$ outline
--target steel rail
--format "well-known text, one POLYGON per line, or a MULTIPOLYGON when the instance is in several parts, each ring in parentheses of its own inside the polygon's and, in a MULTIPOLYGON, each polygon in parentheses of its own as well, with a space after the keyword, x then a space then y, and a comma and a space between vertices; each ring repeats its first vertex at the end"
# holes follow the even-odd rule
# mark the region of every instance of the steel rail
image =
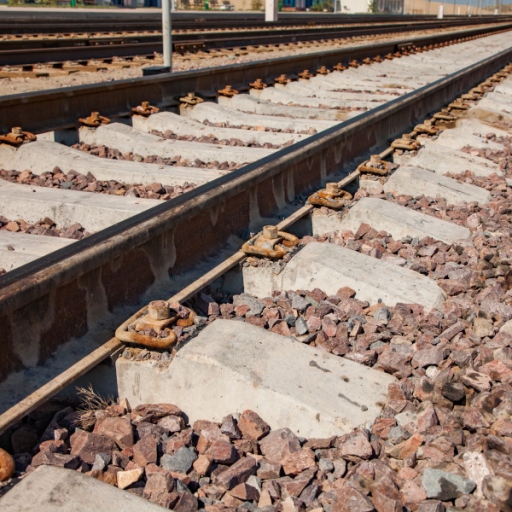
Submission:
POLYGON ((512 28, 512 23, 505 23, 496 26, 443 33, 356 47, 304 54, 248 63, 118 81, 105 84, 94 84, 44 91, 0 97, 0 133, 10 132, 12 126, 21 126, 26 130, 37 133, 45 131, 76 126, 78 118, 89 115, 91 110, 100 111, 104 115, 111 117, 129 113, 131 108, 145 101, 158 106, 174 105, 180 97, 190 91, 209 96, 229 84, 235 87, 239 84, 248 84, 259 78, 264 79, 272 79, 283 74, 293 74, 306 69, 315 70, 323 65, 332 66, 338 63, 395 52, 400 45, 413 43, 420 46, 450 41, 455 38, 464 38, 506 30, 512 28))
MULTIPOLYGON (((110 310, 138 297, 158 279, 179 274, 223 245, 231 235, 239 234, 252 223, 261 223, 262 218, 274 215, 297 196, 318 185, 331 173, 343 170, 357 158, 386 145, 389 139, 402 134, 430 113, 442 107, 512 61, 512 47, 366 113, 331 128, 196 189, 188 194, 165 203, 12 272, 0 278, 0 338, 2 345, 0 364, 0 379, 24 367, 17 355, 26 342, 26 330, 16 337, 16 322, 30 322, 31 337, 39 336, 39 346, 31 340, 31 348, 39 350, 40 363, 61 343, 84 334, 87 327, 88 308, 95 308, 88 296, 98 300, 98 294, 103 294, 110 310)), ((7 428, 32 409, 120 348, 119 342, 114 338, 0 416, 0 430, 7 428)), ((177 296, 182 301, 198 287, 197 282, 177 296)), ((234 265, 239 261, 237 253, 230 258, 227 264, 234 265)), ((310 207, 303 207, 294 217, 301 216, 310 207)), ((215 276, 218 269, 211 272, 206 280, 215 276)))

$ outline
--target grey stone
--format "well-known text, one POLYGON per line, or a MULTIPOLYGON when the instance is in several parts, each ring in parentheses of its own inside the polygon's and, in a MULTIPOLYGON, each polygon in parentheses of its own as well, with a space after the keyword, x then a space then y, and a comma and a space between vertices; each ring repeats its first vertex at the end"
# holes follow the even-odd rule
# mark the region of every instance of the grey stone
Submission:
POLYGON ((252 487, 256 489, 257 489, 261 494, 262 490, 261 478, 255 475, 251 475, 248 479, 246 483, 247 485, 252 487))
POLYGON ((288 314, 284 319, 287 324, 291 327, 292 327, 295 325, 296 321, 296 317, 292 314, 288 314))
POLYGON ((422 478, 422 483, 428 498, 438 499, 444 501, 451 500, 472 492, 476 486, 475 482, 453 473, 431 468, 426 468, 422 478))
POLYGON ((395 445, 407 440, 411 437, 411 434, 401 426, 399 425, 390 429, 390 431, 388 435, 388 440, 395 445))
POLYGON ((446 382, 442 387, 441 392, 443 396, 453 402, 457 402, 465 397, 465 392, 464 387, 461 383, 453 382, 446 382))
POLYGON ((110 453, 97 453, 95 458, 94 463, 91 469, 93 470, 97 470, 102 471, 111 463, 112 457, 110 453))
POLYGON ((325 473, 331 472, 334 470, 334 466, 333 462, 329 459, 325 458, 320 458, 318 465, 319 469, 325 473))
POLYGON ((295 294, 292 298, 292 308, 297 310, 297 311, 301 312, 305 311, 310 304, 306 299, 299 295, 295 294))
POLYGON ((261 314, 266 304, 249 294, 243 293, 242 294, 233 296, 233 304, 235 307, 244 305, 250 308, 246 316, 257 316, 261 314))
POLYGON ((166 454, 161 457, 160 465, 165 469, 172 471, 183 473, 187 473, 191 469, 194 462, 197 458, 197 455, 193 449, 185 447, 179 448, 173 456, 166 454))
POLYGON ((391 319, 391 315, 390 311, 386 308, 380 308, 375 311, 374 315, 373 315, 375 320, 386 325, 391 319))
POLYGON ((295 327, 297 335, 303 335, 307 333, 308 331, 307 323, 305 319, 301 317, 299 317, 295 322, 295 327))

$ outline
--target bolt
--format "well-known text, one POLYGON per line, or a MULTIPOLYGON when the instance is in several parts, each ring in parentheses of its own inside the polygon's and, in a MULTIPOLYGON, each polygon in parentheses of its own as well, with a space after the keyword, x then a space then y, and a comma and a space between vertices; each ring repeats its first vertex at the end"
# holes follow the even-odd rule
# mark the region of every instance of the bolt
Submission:
POLYGON ((161 300, 157 300, 149 303, 148 308, 148 314, 151 319, 156 320, 164 320, 169 318, 169 304, 165 301, 161 300))
POLYGON ((339 188, 338 183, 334 182, 328 182, 330 183, 326 183, 326 189, 329 194, 336 194, 339 192, 339 188))
POLYGON ((23 135, 21 127, 13 127, 11 131, 12 135, 19 136, 23 135))
POLYGON ((376 154, 377 155, 371 155, 370 158, 370 164, 379 164, 381 163, 381 159, 380 155, 376 154))
POLYGON ((271 240, 271 239, 275 239, 278 238, 278 229, 276 226, 268 225, 263 227, 263 238, 271 240))

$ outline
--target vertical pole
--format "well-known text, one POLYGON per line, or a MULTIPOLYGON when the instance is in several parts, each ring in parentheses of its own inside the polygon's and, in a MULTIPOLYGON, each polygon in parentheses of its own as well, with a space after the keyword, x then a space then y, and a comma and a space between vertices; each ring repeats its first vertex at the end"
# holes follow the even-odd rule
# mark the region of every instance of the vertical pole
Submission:
POLYGON ((268 22, 274 22, 278 20, 278 4, 277 0, 265 0, 265 21, 268 22))
POLYGON ((169 70, 172 71, 172 52, 171 29, 170 2, 170 0, 162 0, 162 22, 163 44, 163 64, 165 67, 169 67, 169 70))

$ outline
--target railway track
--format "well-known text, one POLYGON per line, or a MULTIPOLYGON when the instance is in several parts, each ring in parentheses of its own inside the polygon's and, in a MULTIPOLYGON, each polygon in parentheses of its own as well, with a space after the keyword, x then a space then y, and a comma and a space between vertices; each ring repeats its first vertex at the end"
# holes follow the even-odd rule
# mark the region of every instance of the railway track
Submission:
MULTIPOLYGON (((159 12, 151 13, 133 13, 118 11, 107 13, 81 12, 77 14, 72 12, 46 12, 38 9, 37 13, 28 11, 18 12, 10 10, 3 10, 0 22, 0 34, 49 34, 78 33, 105 31, 134 31, 161 30, 161 17, 159 12)), ((349 14, 349 15, 314 13, 280 13, 278 22, 271 22, 274 27, 284 28, 307 24, 312 27, 320 25, 343 25, 378 23, 402 23, 433 21, 434 17, 422 15, 406 16, 401 15, 379 14, 377 18, 372 14, 360 15, 349 14)), ((186 30, 231 30, 234 26, 250 29, 268 27, 262 13, 225 13, 203 12, 198 13, 182 12, 173 12, 173 29, 186 30)), ((455 16, 445 16, 445 22, 465 25, 468 21, 465 17, 455 16)), ((492 20, 495 16, 478 16, 480 20, 492 20)))
MULTIPOLYGON (((447 29, 461 26, 460 20, 448 20, 415 22, 406 22, 362 25, 297 27, 245 29, 216 32, 211 30, 207 32, 187 30, 173 34, 173 50, 179 54, 194 52, 267 45, 286 44, 313 41, 329 41, 341 38, 370 36, 391 33, 404 33, 421 30, 447 29)), ((0 40, 0 66, 8 66, 31 65, 43 62, 61 63, 69 60, 82 61, 90 59, 103 59, 115 57, 131 57, 163 51, 160 33, 142 34, 115 35, 89 36, 43 39, 33 37, 22 40, 17 38, 0 40)), ((485 26, 485 23, 496 23, 495 19, 484 20, 475 18, 468 21, 466 25, 474 25, 485 26)), ((507 19, 499 19, 503 23, 507 23, 507 19)))
MULTIPOLYGON (((266 485, 255 494, 246 480, 260 465, 241 477, 245 496, 207 468, 208 482, 178 476, 194 493, 195 503, 183 487, 171 498, 178 510, 187 499, 200 506, 236 506, 244 502, 298 507, 326 505, 343 511, 346 500, 356 500, 372 510, 386 503, 415 509, 430 506, 427 499, 471 507, 505 507, 507 431, 499 411, 489 409, 486 400, 506 411, 510 381, 508 346, 509 212, 508 158, 510 145, 510 67, 491 75, 511 62, 506 33, 332 73, 320 68, 314 77, 304 73, 298 82, 282 77, 267 87, 254 82, 249 95, 225 87, 215 103, 183 96, 180 117, 168 111, 133 117, 132 121, 79 129, 80 149, 132 161, 131 148, 142 158, 158 158, 157 147, 183 138, 196 139, 215 128, 213 144, 239 131, 228 148, 271 150, 250 164, 169 203, 81 241, 80 286, 90 294, 89 318, 127 299, 125 274, 131 270, 129 286, 142 288, 148 265, 156 279, 142 299, 167 296, 191 276, 179 274, 196 258, 205 262, 203 251, 244 227, 257 231, 265 218, 290 215, 276 226, 299 237, 287 236, 289 248, 274 246, 274 228, 266 228, 262 249, 286 252, 283 260, 253 257, 259 243, 249 243, 249 259, 240 250, 212 269, 168 300, 185 323, 172 329, 181 349, 173 353, 172 331, 150 332, 145 308, 118 327, 116 337, 86 356, 0 418, 5 429, 38 404, 123 347, 119 340, 142 342, 150 349, 127 348, 116 363, 119 394, 133 406, 132 421, 152 409, 144 403, 173 403, 184 411, 198 436, 207 437, 197 419, 221 420, 229 413, 253 408, 274 428, 287 425, 302 437, 316 438, 288 460, 279 459, 284 472, 298 485, 301 478, 319 483, 308 495, 266 485), (301 195, 326 178, 337 182, 309 200, 325 206, 314 211, 311 204, 302 207, 301 195), (101 245, 117 258, 114 266, 107 262, 99 279, 83 252, 94 251, 95 264, 105 261, 101 245), (135 235, 149 262, 145 264, 138 249, 129 250, 128 237, 135 235), (367 155, 380 150, 380 158, 393 157, 395 168, 367 155), (189 306, 199 315, 194 322, 186 309, 177 309, 176 301, 189 306), (443 106, 449 106, 430 122, 417 123, 443 106), (415 126, 411 136, 402 136, 385 149, 388 141, 415 126), (330 472, 339 486, 320 485, 330 472), (309 462, 301 470, 290 469, 309 456, 309 462), (221 488, 219 496, 205 486, 212 482, 221 488), (300 390, 289 385, 301 372, 300 390), (453 483, 449 490, 440 487, 442 478, 453 483), (369 491, 354 482, 368 479, 369 491), (270 390, 262 401, 260 386, 270 390), (98 292, 108 301, 98 306, 98 292), (482 477, 475 467, 489 467, 482 477), (484 455, 473 447, 483 442, 484 455), (296 145, 278 150, 293 139, 296 145), (388 480, 376 474, 385 470, 388 480)), ((32 320, 57 308, 60 320, 30 325, 56 337, 68 314, 79 319, 78 295, 69 287, 72 264, 65 251, 45 258, 54 268, 33 265, 5 275, 1 302, 7 306, 41 293, 47 275, 62 289, 42 305, 30 304, 32 320), (59 299, 77 305, 69 313, 59 299)), ((44 137, 3 153, 21 168, 50 166, 55 145, 63 156, 69 150, 44 137)), ((242 457, 255 452, 248 429, 267 428, 255 413, 244 413, 239 419, 241 444, 234 443, 242 457)), ((120 468, 115 484, 138 474, 140 494, 155 502, 144 481, 154 479, 135 465, 120 468)), ((91 456, 72 442, 71 458, 91 456)), ((76 179, 54 175, 53 187, 76 179)), ((199 139, 192 154, 206 162, 199 139)), ((13 173, 15 182, 38 179, 13 173)), ((15 507, 20 494, 3 500, 15 507)), ((264 459, 272 459, 262 442, 260 449, 264 459)), ((69 140, 70 133, 60 132, 52 136, 69 140)), ((203 454, 196 441, 184 442, 203 454)), ((161 416, 181 416, 164 409, 161 416)), ((237 164, 234 150, 227 163, 237 164)), ((165 453, 174 458, 177 447, 165 453)))

